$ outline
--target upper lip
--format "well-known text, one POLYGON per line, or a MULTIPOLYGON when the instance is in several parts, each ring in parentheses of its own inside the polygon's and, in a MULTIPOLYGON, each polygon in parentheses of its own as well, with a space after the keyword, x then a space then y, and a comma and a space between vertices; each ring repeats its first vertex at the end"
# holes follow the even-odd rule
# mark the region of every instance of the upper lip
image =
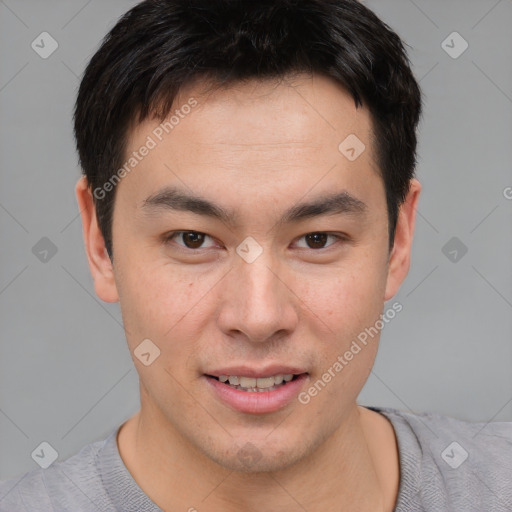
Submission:
POLYGON ((273 365, 259 368, 244 366, 236 366, 218 369, 206 372, 206 375, 217 377, 222 375, 229 376, 240 376, 256 378, 263 378, 278 375, 285 375, 292 374, 297 375, 307 373, 305 370, 300 368, 281 365, 273 365))

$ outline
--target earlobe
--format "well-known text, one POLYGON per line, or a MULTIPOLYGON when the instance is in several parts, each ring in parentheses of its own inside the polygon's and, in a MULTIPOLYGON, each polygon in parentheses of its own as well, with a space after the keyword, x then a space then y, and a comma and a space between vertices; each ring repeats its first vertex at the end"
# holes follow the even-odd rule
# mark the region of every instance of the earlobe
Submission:
POLYGON ((82 176, 75 186, 75 191, 80 211, 82 222, 83 237, 89 266, 94 282, 95 290, 98 297, 106 302, 117 302, 119 298, 116 283, 114 277, 113 266, 106 249, 104 238, 98 224, 94 200, 86 178, 82 176))
POLYGON ((396 228, 393 248, 389 259, 388 268, 388 273, 385 296, 385 301, 391 299, 398 291, 402 283, 405 279, 408 273, 410 265, 410 257, 414 232, 417 206, 421 190, 421 185, 418 180, 412 179, 410 185, 409 191, 405 200, 400 208, 396 228))

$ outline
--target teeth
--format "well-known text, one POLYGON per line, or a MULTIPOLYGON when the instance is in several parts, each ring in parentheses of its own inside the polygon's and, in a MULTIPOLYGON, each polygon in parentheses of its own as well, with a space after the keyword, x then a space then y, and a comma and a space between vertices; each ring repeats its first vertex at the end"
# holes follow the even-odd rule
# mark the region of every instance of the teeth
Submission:
MULTIPOLYGON (((275 385, 275 378, 273 377, 269 377, 267 378, 257 378, 256 381, 256 386, 259 388, 266 389, 264 388, 269 388, 275 385)), ((242 386, 245 387, 249 387, 247 386, 242 386)))
MULTIPOLYGON (((251 388, 256 387, 257 382, 257 378, 240 377, 238 378, 240 386, 246 388, 251 388)), ((231 376, 230 378, 230 384, 231 382, 231 376)))
POLYGON ((220 375, 218 378, 220 382, 228 383, 233 386, 253 391, 254 390, 271 390, 276 386, 280 386, 281 384, 289 382, 293 379, 294 375, 290 374, 284 375, 280 374, 275 376, 262 378, 256 378, 240 376, 234 376, 220 375))

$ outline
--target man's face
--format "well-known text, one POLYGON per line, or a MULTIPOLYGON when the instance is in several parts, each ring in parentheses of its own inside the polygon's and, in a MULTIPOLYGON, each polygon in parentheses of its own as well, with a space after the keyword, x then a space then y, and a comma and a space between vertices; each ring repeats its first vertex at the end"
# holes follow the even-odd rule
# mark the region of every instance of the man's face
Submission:
POLYGON ((350 347, 359 334, 379 319, 385 301, 397 291, 388 281, 388 224, 384 185, 376 170, 369 111, 355 108, 352 98, 331 80, 317 76, 293 83, 253 82, 203 95, 198 87, 181 93, 176 109, 193 97, 199 102, 160 142, 154 135, 158 120, 143 122, 130 135, 127 156, 145 144, 149 135, 157 144, 117 186, 113 223, 114 276, 131 353, 147 338, 160 349, 160 356, 147 366, 133 356, 140 378, 143 415, 224 467, 244 471, 243 450, 252 444, 254 472, 281 469, 313 453, 354 410, 356 399, 371 370, 377 350, 377 335, 306 404, 299 401, 299 392, 307 391, 350 347), (236 391, 235 401, 225 401, 209 375, 228 369, 241 373, 266 369, 275 364, 306 374, 290 396, 262 406, 265 393, 236 391), (202 198, 236 215, 231 224, 213 217, 166 207, 159 193, 170 187, 202 198), (339 212, 279 221, 290 208, 343 193, 353 198, 339 212), (353 133, 367 148, 351 162, 352 151, 339 152, 339 144, 353 133))

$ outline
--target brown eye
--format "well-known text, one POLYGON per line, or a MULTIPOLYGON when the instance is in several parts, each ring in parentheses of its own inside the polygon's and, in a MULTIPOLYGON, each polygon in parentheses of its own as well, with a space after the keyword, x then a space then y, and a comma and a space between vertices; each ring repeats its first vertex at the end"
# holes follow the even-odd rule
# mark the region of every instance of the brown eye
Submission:
POLYGON ((326 233, 310 233, 312 234, 305 235, 308 245, 309 243, 310 248, 316 249, 320 248, 324 248, 322 246, 326 243, 328 236, 326 233))
POLYGON ((300 239, 306 240, 306 247, 302 246, 301 248, 314 249, 325 249, 335 244, 325 245, 329 237, 340 240, 345 240, 343 236, 331 234, 324 232, 313 232, 302 236, 300 239))
POLYGON ((208 235, 200 232, 192 231, 176 231, 168 236, 165 241, 170 242, 175 239, 181 240, 183 242, 176 244, 182 247, 193 250, 196 249, 200 249, 205 239, 208 235))
POLYGON ((187 247, 193 249, 200 248, 204 240, 205 235, 201 233, 195 232, 183 232, 182 235, 182 239, 187 247))

